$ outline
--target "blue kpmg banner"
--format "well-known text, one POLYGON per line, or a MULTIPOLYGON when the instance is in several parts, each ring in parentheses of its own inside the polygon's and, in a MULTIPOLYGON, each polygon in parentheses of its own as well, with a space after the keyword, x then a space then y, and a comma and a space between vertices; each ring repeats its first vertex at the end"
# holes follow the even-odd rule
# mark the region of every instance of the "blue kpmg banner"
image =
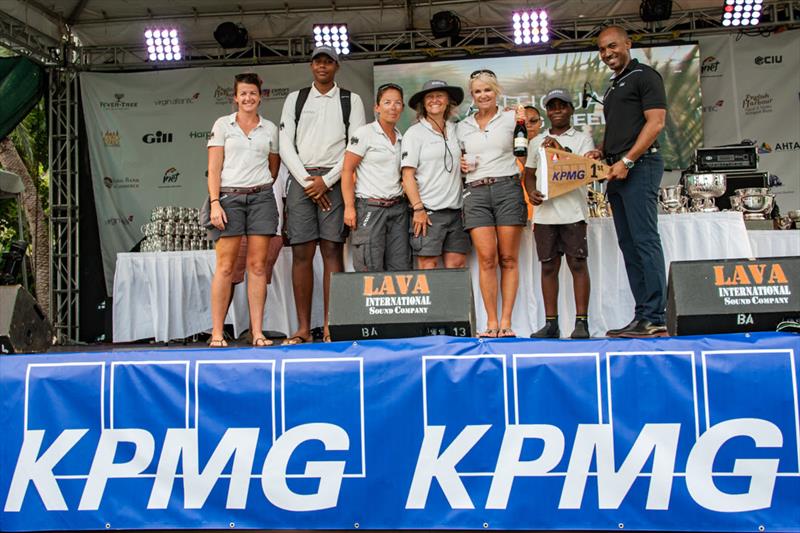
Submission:
POLYGON ((757 334, 647 340, 540 341, 467 339, 442 337, 260 349, 176 350, 0 357, 3 433, 0 478, 2 531, 167 528, 362 529, 552 529, 768 531, 800 531, 800 465, 797 356, 800 337, 788 334, 757 334))

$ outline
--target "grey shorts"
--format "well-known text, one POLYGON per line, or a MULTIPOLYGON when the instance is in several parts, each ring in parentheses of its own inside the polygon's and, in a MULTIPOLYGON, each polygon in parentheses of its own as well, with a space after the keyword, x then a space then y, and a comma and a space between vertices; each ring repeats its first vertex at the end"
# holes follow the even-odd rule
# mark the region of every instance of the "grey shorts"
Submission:
POLYGON ((409 219, 408 203, 404 200, 390 207, 383 207, 376 205, 370 205, 367 199, 356 199, 357 227, 351 234, 353 266, 356 271, 362 272, 411 270, 412 262, 408 231, 409 219))
POLYGON ((464 207, 464 225, 467 230, 479 227, 514 226, 524 226, 527 222, 527 207, 521 182, 519 178, 500 178, 497 182, 475 187, 465 186, 463 193, 464 207))
POLYGON ((552 225, 548 224, 535 224, 534 231, 534 238, 538 257, 540 262, 550 261, 565 254, 575 258, 586 258, 588 254, 587 233, 587 223, 583 221, 573 223, 552 225))
POLYGON ((461 210, 455 209, 445 209, 436 211, 427 211, 428 215, 432 223, 427 229, 427 236, 414 236, 413 220, 411 216, 409 226, 411 248, 414 256, 433 257, 441 256, 445 252, 467 254, 470 250, 470 244, 469 237, 464 228, 461 210))
POLYGON ((208 235, 210 239, 215 241, 222 237, 248 235, 260 235, 271 236, 277 234, 279 216, 276 202, 272 186, 256 193, 246 194, 220 193, 220 205, 224 211, 227 219, 224 229, 220 230, 214 227, 208 228, 208 235))
POLYGON ((284 206, 284 229, 290 245, 295 245, 322 239, 339 243, 345 242, 348 232, 343 220, 344 206, 339 181, 326 193, 331 205, 331 210, 324 211, 315 204, 305 193, 304 188, 291 176, 287 179, 286 200, 284 206))

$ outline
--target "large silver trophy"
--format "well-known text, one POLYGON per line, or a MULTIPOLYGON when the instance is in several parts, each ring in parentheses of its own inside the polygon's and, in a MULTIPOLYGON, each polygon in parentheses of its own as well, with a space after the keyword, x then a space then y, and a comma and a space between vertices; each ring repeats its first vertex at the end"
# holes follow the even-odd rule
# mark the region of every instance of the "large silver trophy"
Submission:
POLYGON ((676 185, 672 186, 659 188, 659 204, 664 212, 664 213, 668 214, 683 213, 689 211, 686 207, 687 197, 682 194, 683 186, 681 185, 676 185))
POLYGON ((770 194, 769 188, 762 188, 757 187, 753 188, 736 189, 736 194, 739 198, 741 209, 744 214, 744 220, 766 220, 772 211, 774 204, 774 194, 770 194))
POLYGON ((714 199, 721 196, 725 193, 727 183, 725 174, 717 173, 703 173, 699 174, 688 174, 684 176, 687 193, 692 200, 691 211, 696 212, 715 212, 720 210, 715 204, 714 199))

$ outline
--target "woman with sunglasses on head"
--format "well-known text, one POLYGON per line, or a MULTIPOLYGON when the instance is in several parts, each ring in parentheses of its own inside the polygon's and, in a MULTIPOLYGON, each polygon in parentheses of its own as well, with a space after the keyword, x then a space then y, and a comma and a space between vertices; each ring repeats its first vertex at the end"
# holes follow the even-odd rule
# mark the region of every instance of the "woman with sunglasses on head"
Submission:
POLYGON ((341 187, 345 207, 344 223, 352 229, 351 240, 353 264, 356 271, 394 271, 411 269, 408 226, 408 207, 403 192, 400 173, 401 141, 402 137, 396 126, 404 106, 402 88, 391 82, 378 87, 375 106, 376 120, 359 128, 351 134, 343 165, 341 187))
POLYGON ((411 205, 413 214, 410 228, 412 252, 417 259, 417 269, 437 269, 440 257, 445 268, 465 268, 470 239, 464 230, 461 212, 461 183, 459 163, 460 149, 454 124, 448 120, 463 99, 463 90, 440 80, 430 80, 409 99, 409 106, 416 110, 418 121, 407 130, 403 138, 401 163, 403 187, 411 205))
POLYGON ((258 110, 261 100, 261 79, 255 73, 237 74, 234 84, 234 100, 238 108, 233 114, 219 118, 214 124, 208 142, 208 187, 210 203, 210 235, 216 242, 216 264, 211 290, 212 333, 209 344, 212 348, 228 346, 223 336, 223 327, 232 291, 232 277, 243 235, 247 237, 247 288, 252 342, 255 347, 269 346, 273 343, 264 337, 262 327, 267 284, 266 275, 266 262, 271 237, 277 234, 278 212, 272 186, 280 164, 278 149, 278 128, 271 122, 260 116, 258 110))
POLYGON ((513 138, 517 120, 525 120, 524 111, 520 108, 517 112, 500 110, 497 101, 502 91, 494 73, 488 70, 479 70, 470 75, 469 88, 477 112, 459 123, 457 131, 464 154, 461 160, 461 168, 465 175, 464 206, 464 223, 471 237, 478 261, 480 290, 487 315, 487 326, 479 337, 516 337, 512 327, 512 314, 519 282, 518 257, 522 229, 527 223, 527 208, 516 158, 513 153, 513 138), (498 294, 497 271, 498 263, 500 267, 500 292, 502 299, 500 320, 497 312, 498 294))

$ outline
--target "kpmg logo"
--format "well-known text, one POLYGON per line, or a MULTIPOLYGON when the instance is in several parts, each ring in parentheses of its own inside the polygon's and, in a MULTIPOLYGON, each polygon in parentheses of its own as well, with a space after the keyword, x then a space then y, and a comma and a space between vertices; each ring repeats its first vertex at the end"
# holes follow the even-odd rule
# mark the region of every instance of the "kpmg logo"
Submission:
POLYGON ((147 133, 142 137, 142 141, 147 144, 156 144, 173 143, 173 134, 167 132, 157 131, 153 133, 147 133))
POLYGON ((105 146, 110 147, 120 147, 120 136, 119 131, 107 131, 103 133, 102 138, 105 146))
POLYGON ((772 55, 770 56, 756 56, 754 59, 754 64, 760 66, 766 66, 779 64, 783 61, 782 55, 772 55))
POLYGON ((154 100, 154 105, 157 106, 190 105, 197 102, 200 96, 199 91, 188 97, 181 97, 167 98, 154 100))
POLYGON ((126 101, 124 93, 114 93, 114 101, 98 102, 101 109, 112 111, 129 110, 137 107, 139 102, 131 101, 126 101))
MULTIPOLYGON (((566 510, 619 510, 623 504, 652 511, 670 510, 678 493, 702 509, 726 514, 770 509, 779 476, 797 475, 796 384, 787 391, 770 383, 794 383, 794 356, 791 350, 706 350, 702 352, 609 352, 603 355, 605 372, 601 374, 601 353, 566 354, 575 382, 565 387, 561 373, 541 372, 541 354, 422 355, 421 408, 417 402, 365 404, 364 357, 267 360, 131 360, 31 363, 24 369, 24 411, 20 449, 5 450, 14 469, 4 504, 4 512, 96 511, 124 494, 128 480, 145 493, 147 510, 202 509, 224 503, 225 509, 243 509, 255 504, 252 491, 278 509, 299 513, 345 507, 340 500, 343 484, 369 487, 368 471, 386 462, 409 484, 393 480, 410 511, 445 506, 455 510, 507 510, 511 498, 527 500, 530 496, 520 485, 526 478, 559 479, 552 506, 566 510), (386 443, 364 437, 372 416, 389 405, 399 410, 382 416, 409 417, 422 425, 418 442, 409 441, 405 457, 385 456, 369 464, 366 457, 379 458, 386 443), (261 400, 249 410, 267 412, 256 425, 229 426, 227 405, 240 405, 257 397, 261 400), (309 388, 311 383, 327 383, 341 395, 351 395, 334 414, 309 388), (724 394, 744 377, 754 386, 761 383, 758 412, 770 413, 770 420, 740 414, 754 411, 753 394, 724 394), (611 402, 612 386, 615 394, 654 395, 652 409, 638 409, 634 402, 611 402), (60 390, 72 390, 71 409, 53 413, 51 397, 55 385, 60 390), (687 395, 662 398, 671 379, 687 389, 687 395), (643 375, 627 366, 640 356, 648 360, 642 370, 650 381, 642 388, 643 375), (461 393, 481 400, 454 410, 453 397, 461 393), (746 357, 771 360, 768 367, 741 365, 746 357), (547 406, 547 423, 531 423, 542 405, 547 406), (481 497, 479 483, 469 482, 484 477, 489 496, 481 497), (551 402, 553 390, 563 391, 559 402, 551 402), (215 488, 222 497, 207 506, 215 488), (288 478, 302 478, 304 485, 292 484, 288 478), (147 405, 147 397, 158 397, 158 404, 147 405), (633 426, 625 423, 626 415, 636 417, 633 426), (575 407, 584 408, 577 422, 575 407)), ((380 491, 391 484, 385 479, 374 480, 380 491)), ((137 499, 126 499, 133 516, 137 499)), ((736 273, 721 272, 723 282, 736 273)))

